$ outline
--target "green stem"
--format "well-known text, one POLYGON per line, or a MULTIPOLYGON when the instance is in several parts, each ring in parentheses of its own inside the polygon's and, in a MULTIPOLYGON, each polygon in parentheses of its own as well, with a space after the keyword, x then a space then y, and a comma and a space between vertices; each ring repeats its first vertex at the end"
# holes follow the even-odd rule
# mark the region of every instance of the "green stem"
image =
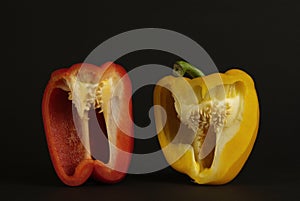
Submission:
POLYGON ((184 61, 178 61, 174 64, 173 69, 173 71, 175 75, 183 77, 181 76, 185 76, 183 75, 187 74, 193 78, 205 76, 205 74, 200 70, 196 67, 184 61))

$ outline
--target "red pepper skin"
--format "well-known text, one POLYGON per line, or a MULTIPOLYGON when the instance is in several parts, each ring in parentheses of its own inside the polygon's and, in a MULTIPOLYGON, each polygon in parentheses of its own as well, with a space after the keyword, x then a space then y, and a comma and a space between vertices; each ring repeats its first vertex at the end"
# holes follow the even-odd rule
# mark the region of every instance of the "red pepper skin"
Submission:
POLYGON ((53 72, 44 92, 42 104, 42 113, 44 126, 48 148, 52 163, 58 176, 63 183, 69 186, 77 186, 81 185, 90 177, 105 183, 114 183, 118 182, 124 178, 130 162, 133 149, 133 132, 132 113, 131 92, 132 94, 131 82, 125 70, 120 66, 109 61, 100 67, 90 64, 83 63, 74 65, 69 68, 60 69, 53 72), (120 124, 126 127, 126 135, 118 126, 115 135, 115 146, 122 151, 129 153, 124 155, 120 150, 114 150, 109 159, 113 163, 112 169, 108 167, 101 161, 92 159, 92 157, 85 158, 85 150, 78 137, 77 132, 74 126, 72 111, 72 101, 68 99, 68 93, 62 90, 65 86, 65 80, 72 76, 76 76, 80 68, 86 73, 90 73, 102 76, 103 79, 113 75, 122 78, 123 89, 122 100, 130 100, 128 105, 124 103, 119 107, 129 111, 119 113, 120 119, 120 124))

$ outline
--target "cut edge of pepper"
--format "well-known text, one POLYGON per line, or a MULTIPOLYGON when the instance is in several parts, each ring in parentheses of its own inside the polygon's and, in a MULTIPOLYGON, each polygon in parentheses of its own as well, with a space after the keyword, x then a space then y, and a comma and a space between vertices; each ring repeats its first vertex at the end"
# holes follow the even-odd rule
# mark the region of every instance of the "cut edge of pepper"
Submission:
MULTIPOLYGON (((164 135, 169 132, 166 132, 157 130, 159 133, 158 137, 160 138, 160 142, 162 147, 165 147, 167 143, 166 143, 165 139, 162 138, 166 137, 164 135), (165 133, 162 133, 163 132, 165 133)), ((162 87, 160 86, 156 86, 155 92, 153 93, 158 94, 165 94, 161 91, 162 87)), ((161 99, 157 97, 156 96, 154 100, 156 104, 162 104, 161 99)), ((158 85, 163 85, 167 83, 169 83, 170 79, 169 81, 164 80, 166 81, 159 81, 160 84, 158 85)), ((173 164, 170 165, 174 166, 172 165, 179 167, 180 170, 180 168, 181 164, 179 164, 173 161, 173 164)), ((244 83, 242 82, 243 78, 242 80, 236 80, 235 84, 236 82, 239 86, 239 83, 244 83)), ((202 172, 202 171, 194 171, 194 176, 193 176, 195 179, 195 174, 199 174, 199 172, 202 172)), ((156 120, 160 114, 158 113, 156 113, 156 120)), ((161 129, 162 125, 160 125, 156 127, 161 129)), ((240 123, 238 127, 236 130, 238 131, 240 126, 240 123)), ((223 144, 225 144, 231 139, 229 139, 223 144)), ((194 152, 194 150, 191 150, 187 152, 191 152, 190 151, 194 152)), ((167 156, 170 154, 166 153, 165 156, 167 156)), ((172 76, 168 76, 169 78, 167 78, 168 80, 172 76)), ((236 132, 232 132, 233 133, 233 137, 236 132)), ((183 173, 189 174, 188 173, 183 171, 183 173)), ((232 73, 235 70, 231 70, 232 73)), ((219 76, 219 75, 215 74, 215 76, 219 76)), ((240 90, 241 93, 244 90, 240 90)), ((166 78, 161 79, 163 80, 166 79, 166 78)), ((169 139, 168 141, 170 142, 171 140, 169 139)), ((206 172, 208 171, 205 171, 202 173, 206 172)), ((225 75, 227 76, 229 76, 230 75, 225 75)), ((224 75, 220 75, 222 76, 224 76, 224 75)), ((240 104, 243 105, 243 103, 240 104)), ((177 169, 179 169, 178 168, 174 168, 177 169)), ((201 174, 202 176, 204 175, 202 174, 201 174)), ((198 180, 197 184, 199 182, 198 180)), ((201 79, 203 78, 198 78, 201 79)), ((188 163, 187 160, 186 162, 188 163)), ((204 79, 206 79, 205 77, 204 79)), ((167 100, 166 102, 168 102, 167 100)), ((171 105, 170 103, 169 105, 171 105)), ((197 169, 199 168, 195 168, 197 169)), ((211 169, 210 171, 212 171, 211 169)), ((242 112, 243 114, 243 111, 242 112)), ((158 121, 159 123, 159 120, 158 121)), ((194 153, 193 154, 194 156, 194 153)), ((200 167, 199 169, 200 170, 200 167)))
MULTIPOLYGON (((75 165, 75 170, 73 171, 73 175, 69 174, 63 170, 62 172, 61 162, 55 146, 53 146, 53 137, 50 136, 52 132, 48 131, 51 129, 51 121, 49 116, 51 116, 51 109, 49 108, 51 93, 56 90, 60 90, 64 92, 66 98, 67 96, 68 86, 66 85, 66 81, 69 76, 74 76, 77 72, 81 65, 85 65, 92 66, 92 68, 99 67, 88 64, 74 64, 71 68, 67 69, 60 69, 52 73, 51 78, 46 88, 43 99, 43 116, 46 134, 49 149, 51 158, 54 166, 58 175, 65 184, 72 186, 80 185, 84 182, 79 181, 81 177, 78 173, 78 171, 82 172, 82 173, 87 171, 78 170, 82 168, 80 164, 86 160, 91 161, 94 165, 93 169, 101 166, 101 171, 107 175, 102 175, 102 173, 98 173, 96 169, 94 170, 94 174, 96 171, 96 178, 107 183, 114 183, 122 179, 126 175, 122 172, 115 171, 108 167, 100 160, 93 161, 92 157, 88 157, 82 160, 79 164, 75 165), (79 177, 77 182, 72 178, 73 178, 73 176, 79 177), (65 172, 65 174, 61 173, 65 172)), ((126 75, 126 71, 121 67, 111 62, 108 62, 101 67, 108 69, 109 72, 113 72, 120 78, 126 75), (112 65, 112 68, 108 68, 112 65)), ((117 140, 117 136, 114 136, 109 142, 114 141, 114 146, 119 146, 123 147, 126 151, 132 151, 133 147, 130 145, 132 140, 124 137, 118 136, 125 139, 126 141, 126 145, 123 145, 116 141, 117 140)), ((123 81, 126 85, 126 92, 131 92, 131 86, 130 81, 128 77, 123 81)), ((130 158, 126 158, 122 159, 122 167, 125 166, 122 170, 126 171, 130 158)), ((128 104, 130 117, 132 120, 131 105, 131 100, 129 106, 128 104)), ((119 132, 116 127, 115 135, 119 132)), ((133 130, 129 128, 131 133, 129 134, 132 135, 133 130)), ((120 162, 114 161, 112 163, 118 163, 120 162)), ((110 158, 107 162, 111 162, 110 158)), ((91 163, 89 161, 86 165, 91 163)), ((90 174, 93 172, 91 169, 90 174)), ((118 159, 121 156, 117 156, 118 159)), ((128 125, 128 127, 133 127, 128 125)), ((115 164, 111 164, 112 166, 115 164)))

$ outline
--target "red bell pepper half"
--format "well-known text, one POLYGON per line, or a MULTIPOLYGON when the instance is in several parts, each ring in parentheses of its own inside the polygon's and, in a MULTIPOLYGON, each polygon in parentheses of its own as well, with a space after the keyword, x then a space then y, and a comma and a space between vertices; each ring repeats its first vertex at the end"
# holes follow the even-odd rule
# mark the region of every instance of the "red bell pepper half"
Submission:
POLYGON ((90 177, 105 183, 115 183, 123 179, 128 169, 133 148, 133 134, 132 111, 131 94, 132 92, 130 79, 122 67, 109 61, 100 67, 90 64, 83 63, 74 65, 69 68, 60 69, 53 72, 44 92, 42 104, 42 112, 45 132, 49 151, 52 163, 58 176, 64 184, 71 186, 77 186, 82 184, 90 177))

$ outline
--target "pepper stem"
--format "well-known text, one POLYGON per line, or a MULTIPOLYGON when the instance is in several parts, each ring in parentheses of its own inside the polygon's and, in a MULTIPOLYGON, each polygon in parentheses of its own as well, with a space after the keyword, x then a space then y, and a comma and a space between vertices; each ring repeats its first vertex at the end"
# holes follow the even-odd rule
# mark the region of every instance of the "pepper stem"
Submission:
POLYGON ((202 77, 206 75, 200 70, 196 67, 184 61, 177 61, 173 66, 173 73, 177 76, 183 77, 186 73, 187 74, 193 78, 202 77))

